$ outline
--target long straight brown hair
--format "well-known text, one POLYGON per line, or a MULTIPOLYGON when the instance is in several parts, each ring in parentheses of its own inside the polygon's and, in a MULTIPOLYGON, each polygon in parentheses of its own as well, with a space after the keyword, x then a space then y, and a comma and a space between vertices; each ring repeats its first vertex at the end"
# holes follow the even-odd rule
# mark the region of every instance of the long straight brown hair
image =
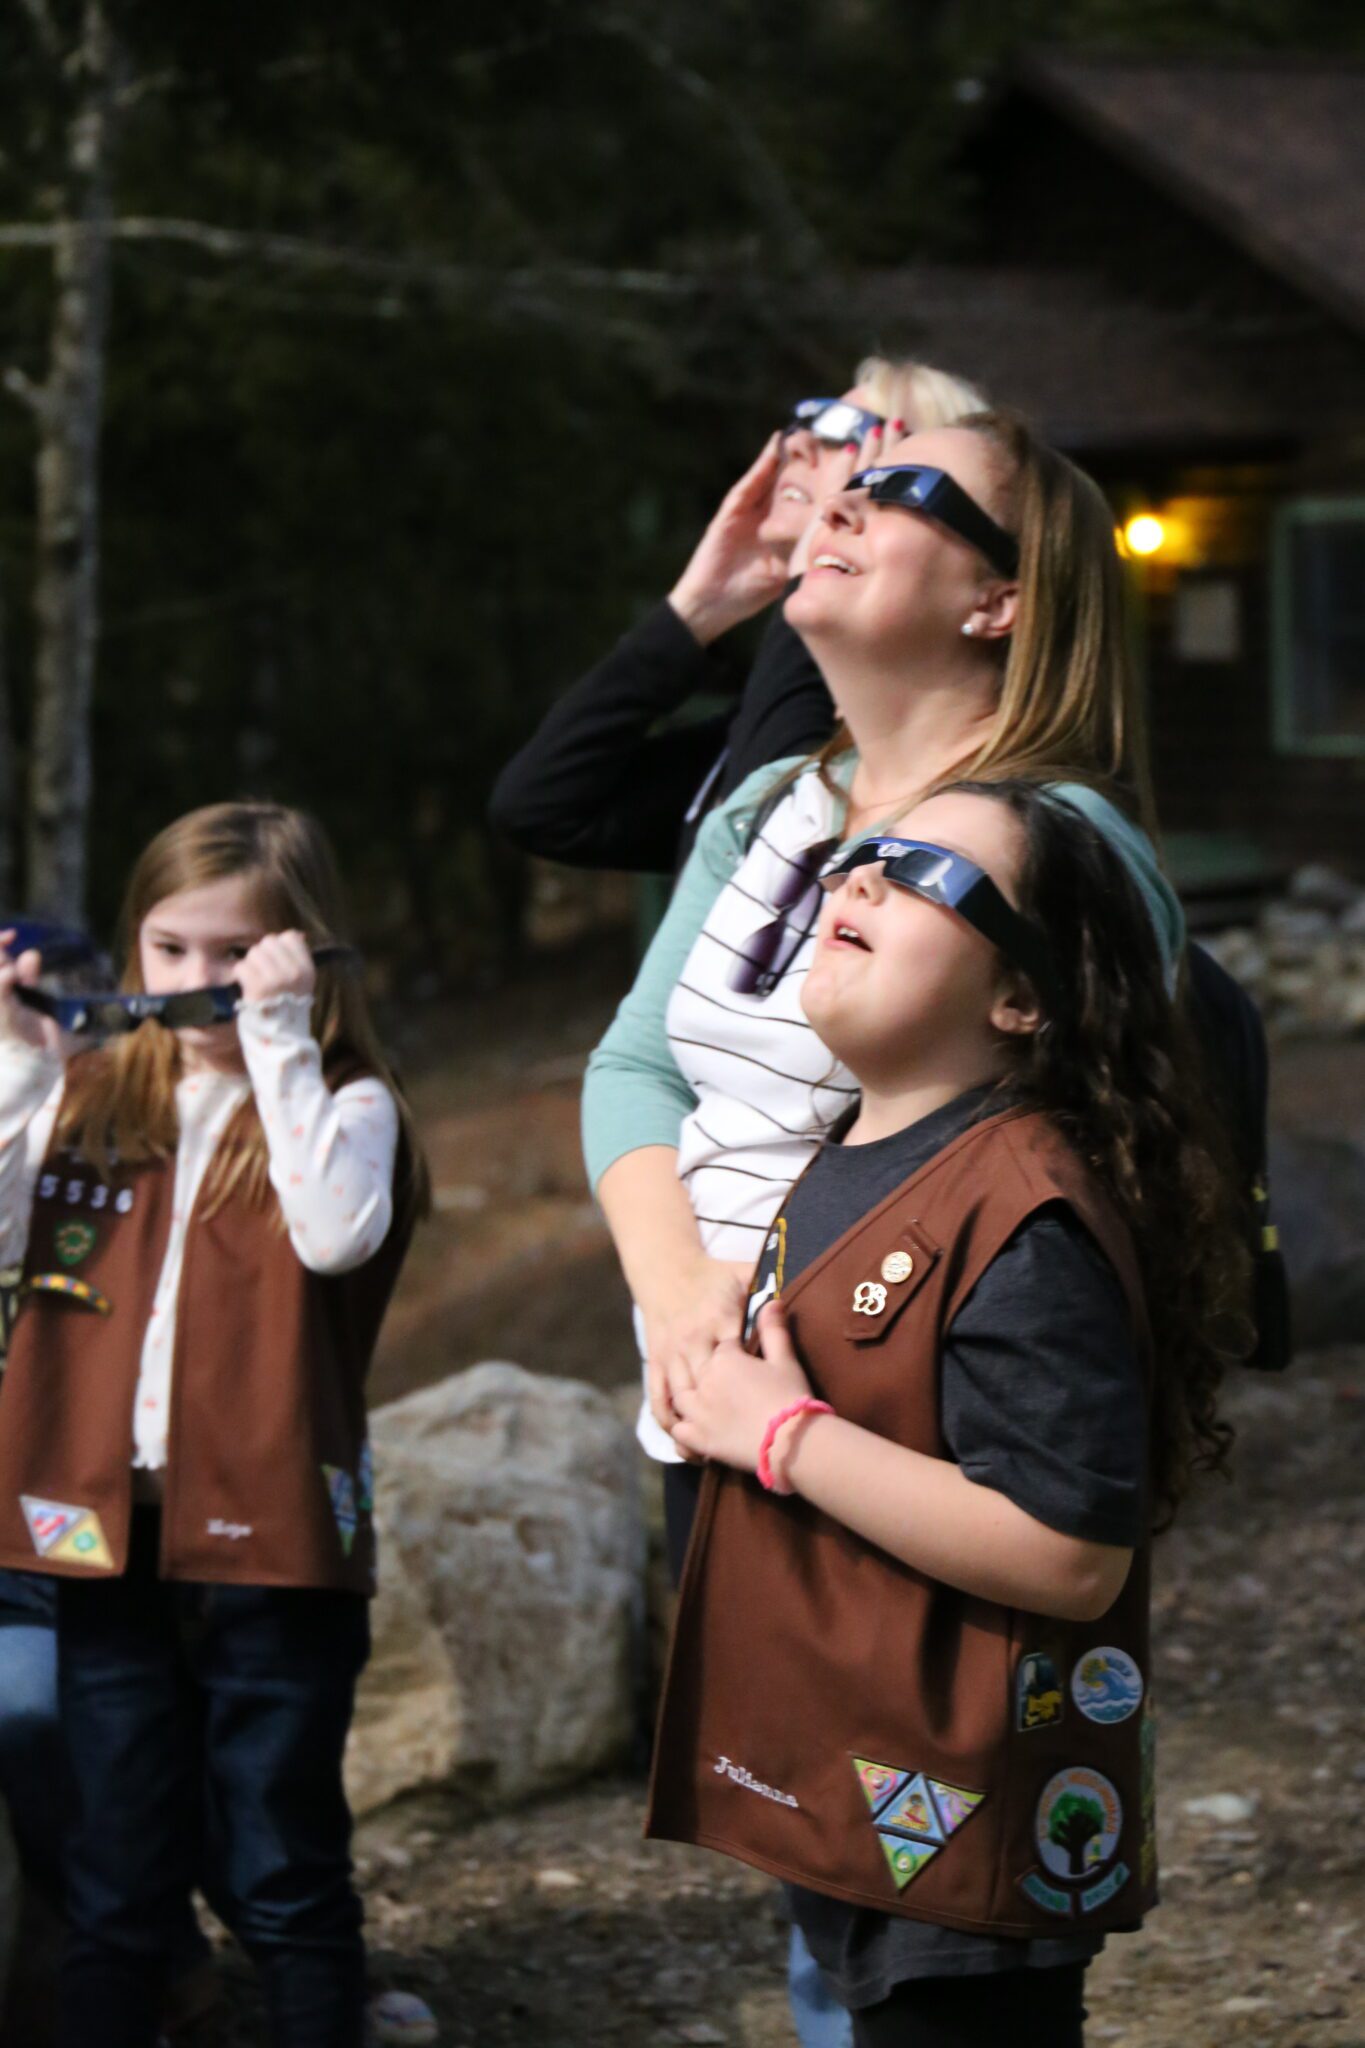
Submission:
MULTIPOLYGON (((999 645, 1002 665, 997 709, 987 739, 939 780, 1020 778, 1039 783, 1067 780, 1088 782, 1122 799, 1153 840, 1156 832, 1145 714, 1127 643, 1123 583, 1111 510, 1098 486, 1078 466, 1044 442, 1020 414, 1000 406, 955 420, 954 427, 980 434, 992 445, 999 497, 988 509, 1019 544, 1019 605, 1013 633, 999 645)), ((815 757, 827 782, 832 762, 854 744, 842 722, 815 757)))
MULTIPOLYGON (((267 931, 301 930, 312 947, 346 940, 346 920, 337 863, 321 826, 306 813, 269 802, 239 801, 200 808, 169 824, 144 850, 133 870, 120 916, 117 947, 122 960, 121 988, 135 992, 144 989, 138 940, 143 922, 154 907, 182 891, 229 878, 246 880, 267 931)), ((114 1160, 140 1162, 172 1156, 179 1138, 174 1091, 183 1067, 176 1033, 147 1025, 71 1063, 57 1123, 57 1139, 79 1153, 107 1180, 114 1160)), ((426 1212, 429 1180, 410 1111, 376 1034, 359 977, 325 965, 318 968, 311 1023, 326 1068, 345 1062, 375 1075, 396 1097, 402 1131, 401 1207, 408 1221, 426 1212)), ((273 1202, 265 1136, 253 1097, 246 1099, 217 1148, 204 1189, 204 1213, 212 1214, 236 1191, 264 1209, 273 1202)))

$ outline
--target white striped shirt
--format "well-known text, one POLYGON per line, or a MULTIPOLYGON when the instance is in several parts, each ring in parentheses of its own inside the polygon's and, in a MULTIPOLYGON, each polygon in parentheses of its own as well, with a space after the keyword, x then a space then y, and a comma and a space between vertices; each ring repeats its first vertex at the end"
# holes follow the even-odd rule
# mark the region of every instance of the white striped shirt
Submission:
MULTIPOLYGON (((679 1130, 679 1167, 707 1254, 725 1260, 755 1260, 786 1195, 830 1126, 857 1095, 856 1083, 815 1034, 799 1003, 811 956, 820 897, 813 883, 786 916, 779 906, 792 895, 792 857, 839 836, 845 807, 811 769, 802 773, 761 822, 752 843, 709 911, 668 1003, 667 1036, 673 1059, 698 1100, 679 1130), (791 958, 769 994, 748 994, 730 985, 747 943, 777 917, 790 932, 791 958)), ((643 1447, 659 1460, 674 1461, 679 1454, 644 1404, 637 1432, 643 1447)))

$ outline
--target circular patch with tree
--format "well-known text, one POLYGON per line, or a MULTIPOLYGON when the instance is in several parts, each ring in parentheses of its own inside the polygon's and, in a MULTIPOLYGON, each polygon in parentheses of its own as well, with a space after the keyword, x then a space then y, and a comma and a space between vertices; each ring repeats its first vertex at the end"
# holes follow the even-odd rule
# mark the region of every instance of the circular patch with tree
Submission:
POLYGON ((1117 1853, 1123 1817, 1122 1803, 1115 1787, 1105 1776, 1089 1767, 1075 1766, 1056 1772, 1043 1789, 1035 1817, 1035 1840, 1044 1865, 1058 1878, 1077 1880, 1102 1870, 1117 1853))

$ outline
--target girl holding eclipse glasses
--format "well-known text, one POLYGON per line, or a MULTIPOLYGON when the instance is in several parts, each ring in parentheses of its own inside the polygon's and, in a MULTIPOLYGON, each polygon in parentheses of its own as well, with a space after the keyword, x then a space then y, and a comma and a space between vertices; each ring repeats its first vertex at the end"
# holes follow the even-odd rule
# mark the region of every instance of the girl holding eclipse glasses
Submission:
MULTIPOLYGON (((665 1463, 665 1506, 673 1568, 679 1569, 696 1501, 697 1471, 675 1439, 678 1397, 693 1389, 716 1347, 739 1332, 749 1280, 787 1192, 858 1092, 853 1075, 821 1044, 798 1000, 814 949, 820 871, 843 844, 889 830, 931 789, 963 776, 1028 777, 1058 788, 1107 835, 1139 886, 1171 975, 1183 942, 1183 919, 1143 831, 1107 793, 1149 816, 1145 744, 1124 648, 1121 592, 1111 517, 1097 488, 1011 415, 995 412, 904 439, 889 448, 869 479, 830 496, 808 545, 808 568, 784 609, 820 668, 843 719, 819 756, 777 762, 753 775, 707 817, 634 986, 589 1064, 583 1107, 586 1158, 633 1296, 647 1391, 638 1430, 645 1451, 665 1463)), ((1009 1358, 1009 1326, 981 1334, 982 1356, 1009 1358)), ((793 1999, 804 2040, 820 2039, 819 2027, 793 1999)), ((1021 1380, 1006 1373, 1001 1399, 1021 1380)))
POLYGON ((410 1119, 371 1027, 352 952, 337 941, 343 911, 332 855, 316 824, 278 805, 241 803, 196 811, 164 830, 136 863, 124 911, 128 948, 120 996, 52 996, 36 987, 42 959, 0 934, 0 1256, 24 1272, 0 1401, 0 1565, 56 1578, 59 1706, 75 1804, 65 1843, 66 1954, 59 1980, 60 2048, 153 2048, 194 1885, 201 1882, 262 1972, 273 2048, 362 2048, 366 1985, 341 1767, 355 1684, 368 1652, 367 1597, 374 1588, 373 1479, 365 1433, 364 1375, 425 1186, 410 1119))
POLYGON ((801 1007, 861 1091, 784 1201, 754 1273, 745 1338, 718 1344, 692 1384, 673 1390, 675 1442, 711 1462, 688 1558, 656 1741, 649 1833, 718 1848, 788 1880, 796 1921, 852 2015, 855 2048, 990 2048, 1006 2037, 1081 2048, 1084 1969, 1107 1933, 1135 1929, 1155 1899, 1154 1738, 1149 1693, 1148 1567, 1152 1522, 1167 1519, 1195 1466, 1221 1463, 1230 1433, 1215 1417, 1217 1378, 1240 1344, 1247 1258, 1225 1173, 1199 1135, 1206 1115, 1147 906, 1120 859, 1090 822, 1031 783, 950 786, 829 866, 801 1007))

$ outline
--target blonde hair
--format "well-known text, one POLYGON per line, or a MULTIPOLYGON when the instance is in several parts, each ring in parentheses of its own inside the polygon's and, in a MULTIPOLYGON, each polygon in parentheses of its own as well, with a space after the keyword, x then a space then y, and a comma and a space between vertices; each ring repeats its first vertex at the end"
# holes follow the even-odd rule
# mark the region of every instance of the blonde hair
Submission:
MULTIPOLYGON (((176 893, 232 877, 249 881, 267 930, 300 929, 313 947, 344 940, 346 925, 340 876, 327 837, 312 816, 274 803, 245 801, 206 806, 176 820, 151 841, 135 864, 121 912, 118 938, 124 991, 143 990, 139 943, 140 926, 153 908, 176 893)), ((55 1133, 108 1180, 113 1163, 170 1158, 179 1140, 174 1091, 183 1066, 175 1032, 147 1025, 71 1063, 55 1133)), ((410 1111, 375 1033, 359 978, 338 966, 319 966, 311 1019, 325 1065, 345 1060, 375 1075, 395 1095, 401 1124, 402 1194, 408 1220, 426 1212, 428 1177, 410 1111)), ((239 1189, 255 1207, 272 1203, 266 1139, 252 1096, 227 1126, 204 1185, 204 1214, 212 1215, 239 1189)))
POLYGON ((964 379, 912 359, 889 359, 873 355, 859 363, 853 383, 868 393, 875 409, 888 419, 902 418, 911 429, 930 429, 958 424, 965 416, 986 412, 989 402, 983 391, 964 379))
MULTIPOLYGON (((993 448, 997 500, 988 508, 1019 544, 1019 602, 1013 632, 996 646, 1002 666, 997 709, 987 738, 975 753, 957 762, 943 779, 1081 781, 1125 797, 1150 838, 1157 838, 1144 710, 1125 632, 1122 578, 1111 509, 1095 482, 1066 457, 1045 443, 1021 415, 999 406, 958 418, 956 427, 981 435, 993 448)), ((843 722, 815 758, 827 782, 830 764, 853 745, 843 722)))

